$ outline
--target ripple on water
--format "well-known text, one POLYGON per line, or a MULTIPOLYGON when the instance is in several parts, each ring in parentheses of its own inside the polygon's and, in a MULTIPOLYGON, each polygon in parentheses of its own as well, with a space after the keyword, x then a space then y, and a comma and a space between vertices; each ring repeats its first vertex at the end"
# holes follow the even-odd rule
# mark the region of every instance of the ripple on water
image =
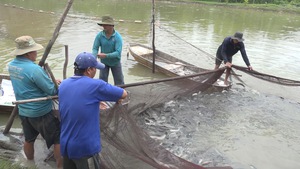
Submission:
POLYGON ((175 154, 195 163, 201 164, 206 166, 223 165, 229 164, 235 168, 270 168, 275 169, 300 167, 298 160, 300 157, 300 136, 298 136, 300 132, 300 104, 275 96, 262 94, 256 91, 237 87, 225 92, 217 93, 193 95, 189 98, 181 98, 152 109, 147 110, 145 114, 150 117, 155 117, 155 125, 149 126, 142 126, 151 134, 158 132, 163 133, 167 136, 159 140, 161 144, 175 154), (164 126, 163 131, 161 127, 164 126))

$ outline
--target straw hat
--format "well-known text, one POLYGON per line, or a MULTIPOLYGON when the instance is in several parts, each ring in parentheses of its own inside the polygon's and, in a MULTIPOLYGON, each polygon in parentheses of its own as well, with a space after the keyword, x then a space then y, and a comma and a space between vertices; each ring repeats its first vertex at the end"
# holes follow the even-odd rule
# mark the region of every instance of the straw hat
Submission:
POLYGON ((16 48, 11 54, 18 56, 16 55, 22 55, 33 51, 37 51, 44 48, 43 47, 43 46, 39 44, 36 43, 31 36, 22 36, 15 39, 16 46, 16 48))
POLYGON ((97 24, 101 26, 104 25, 115 25, 114 20, 112 17, 108 16, 103 16, 102 19, 102 21, 98 23, 97 24))
POLYGON ((235 39, 239 41, 239 42, 243 42, 244 41, 243 37, 243 33, 239 32, 237 32, 234 34, 235 35, 230 38, 235 39))

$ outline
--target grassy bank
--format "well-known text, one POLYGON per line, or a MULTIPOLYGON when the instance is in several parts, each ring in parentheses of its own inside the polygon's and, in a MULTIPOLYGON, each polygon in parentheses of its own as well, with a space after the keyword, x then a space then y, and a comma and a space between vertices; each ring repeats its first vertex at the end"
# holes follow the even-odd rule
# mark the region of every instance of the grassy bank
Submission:
POLYGON ((5 161, 7 160, 0 159, 0 169, 37 169, 34 167, 35 168, 29 167, 31 168, 21 166, 18 164, 14 164, 10 161, 5 161))
POLYGON ((247 9, 260 10, 270 11, 279 12, 292 13, 296 13, 300 14, 300 7, 294 6, 296 5, 286 4, 279 4, 281 5, 273 4, 258 4, 240 3, 229 3, 214 1, 196 0, 160 0, 163 1, 168 1, 180 3, 194 3, 206 5, 210 5, 226 7, 231 8, 247 9))

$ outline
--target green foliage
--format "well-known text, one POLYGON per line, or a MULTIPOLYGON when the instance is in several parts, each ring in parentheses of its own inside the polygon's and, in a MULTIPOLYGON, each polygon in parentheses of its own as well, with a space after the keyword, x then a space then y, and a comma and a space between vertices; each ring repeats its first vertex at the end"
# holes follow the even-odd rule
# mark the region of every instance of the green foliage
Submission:
POLYGON ((282 5, 290 3, 286 0, 274 0, 273 3, 278 5, 282 5))
POLYGON ((21 166, 18 164, 14 164, 10 161, 5 161, 7 160, 0 159, 0 169, 36 169, 36 167, 32 168, 33 167, 28 168, 28 167, 21 166))
POLYGON ((290 3, 290 4, 295 6, 300 7, 300 0, 291 0, 290 3))
POLYGON ((252 7, 261 8, 265 8, 265 7, 269 9, 276 10, 277 8, 280 10, 294 12, 300 13, 300 0, 169 0, 172 1, 196 1, 201 3, 210 4, 226 3, 226 5, 230 4, 231 5, 245 4, 246 5, 251 4, 252 7))
MULTIPOLYGON (((216 3, 228 3, 239 4, 237 3, 244 4, 258 4, 273 5, 271 4, 285 6, 290 5, 296 7, 300 7, 300 0, 194 0, 194 1, 216 3)), ((193 1, 191 0, 190 0, 188 1, 193 1)))

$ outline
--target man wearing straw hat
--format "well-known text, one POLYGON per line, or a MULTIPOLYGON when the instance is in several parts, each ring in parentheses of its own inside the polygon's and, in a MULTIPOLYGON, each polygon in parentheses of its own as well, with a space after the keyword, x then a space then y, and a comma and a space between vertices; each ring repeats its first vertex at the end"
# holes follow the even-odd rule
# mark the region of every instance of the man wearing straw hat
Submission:
POLYGON ((101 31, 96 35, 93 46, 92 51, 93 54, 96 58, 100 58, 102 63, 105 64, 105 68, 101 70, 100 71, 100 79, 104 80, 104 81, 108 82, 109 70, 111 69, 113 76, 115 85, 119 85, 124 84, 124 78, 122 70, 121 61, 122 43, 122 38, 120 34, 114 29, 114 25, 115 25, 113 18, 109 16, 103 16, 101 21, 98 25, 103 27, 103 31, 101 31), (101 48, 101 52, 99 52, 99 48, 101 48))
MULTIPOLYGON (((249 70, 253 70, 246 53, 245 47, 243 41, 244 41, 243 37, 243 33, 239 32, 237 32, 232 36, 226 37, 223 41, 221 45, 219 47, 217 51, 215 63, 215 69, 218 69, 222 61, 224 61, 226 67, 231 68, 232 62, 232 58, 239 50, 241 54, 246 65, 248 66, 249 70)), ((230 74, 230 69, 227 69, 226 72, 224 83, 226 85, 228 85, 228 78, 230 74)))
MULTIPOLYGON (((22 100, 38 98, 56 95, 57 91, 54 84, 43 69, 38 65, 34 63, 37 57, 37 51, 43 49, 43 46, 35 42, 31 36, 22 36, 15 39, 16 49, 12 53, 16 58, 8 64, 8 69, 12 83, 16 99, 17 100, 22 100)), ((60 121, 52 114, 52 100, 33 102, 18 105, 19 111, 19 116, 22 122, 22 125, 25 138, 24 147, 24 152, 28 160, 34 160, 34 143, 39 133, 44 138, 48 148, 54 145, 54 155, 56 162, 58 168, 62 167, 62 161, 60 153, 60 121)))

